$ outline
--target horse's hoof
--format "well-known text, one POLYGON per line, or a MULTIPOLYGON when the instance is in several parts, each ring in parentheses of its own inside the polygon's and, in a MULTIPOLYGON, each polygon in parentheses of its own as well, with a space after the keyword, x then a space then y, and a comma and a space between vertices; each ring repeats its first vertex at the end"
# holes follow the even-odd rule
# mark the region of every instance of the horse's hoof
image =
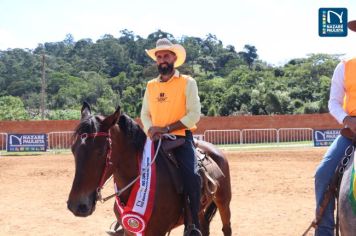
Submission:
POLYGON ((110 227, 110 229, 106 231, 107 234, 111 236, 123 236, 124 234, 124 230, 121 225, 117 222, 113 222, 110 227))

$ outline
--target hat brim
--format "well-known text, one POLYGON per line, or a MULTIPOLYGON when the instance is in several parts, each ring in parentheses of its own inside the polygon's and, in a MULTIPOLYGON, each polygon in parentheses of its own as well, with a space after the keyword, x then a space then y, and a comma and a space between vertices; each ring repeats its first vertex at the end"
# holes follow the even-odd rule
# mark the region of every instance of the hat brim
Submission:
POLYGON ((149 57, 151 57, 155 62, 156 60, 156 52, 161 51, 167 50, 172 52, 176 54, 177 59, 174 64, 175 69, 176 68, 180 66, 185 62, 186 56, 186 52, 184 48, 184 47, 179 44, 173 44, 175 45, 164 47, 156 48, 148 50, 147 49, 145 50, 149 57))
POLYGON ((356 20, 352 20, 354 21, 349 21, 348 24, 348 28, 352 31, 356 32, 356 20))

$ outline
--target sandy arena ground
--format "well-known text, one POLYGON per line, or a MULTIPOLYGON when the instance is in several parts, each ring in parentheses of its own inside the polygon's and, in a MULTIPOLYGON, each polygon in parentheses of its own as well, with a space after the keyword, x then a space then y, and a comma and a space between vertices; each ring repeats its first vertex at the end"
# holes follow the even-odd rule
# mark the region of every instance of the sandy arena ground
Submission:
MULTIPOLYGON (((250 236, 264 236, 269 235, 278 236, 301 235, 307 227, 313 218, 314 208, 313 177, 315 169, 326 149, 322 148, 285 148, 283 149, 263 149, 234 151, 225 152, 229 158, 232 182, 232 201, 231 206, 233 235, 250 236)), ((94 214, 86 218, 76 218, 66 207, 66 202, 72 182, 74 173, 74 164, 72 155, 25 156, 19 157, 14 156, 0 157, 0 235, 106 235, 105 231, 115 218, 112 211, 113 200, 104 204, 98 203, 94 214)), ((211 235, 222 235, 220 218, 218 214, 214 217, 211 227, 211 235)), ((171 235, 182 235, 182 227, 173 231, 171 235)), ((108 184, 104 193, 112 193, 112 185, 108 184)))

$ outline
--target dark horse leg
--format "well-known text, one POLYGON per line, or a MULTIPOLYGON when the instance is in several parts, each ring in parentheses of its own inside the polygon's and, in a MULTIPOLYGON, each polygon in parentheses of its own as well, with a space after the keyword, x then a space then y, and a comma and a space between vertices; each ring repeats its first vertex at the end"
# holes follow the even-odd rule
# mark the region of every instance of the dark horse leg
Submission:
POLYGON ((203 236, 208 236, 210 233, 210 225, 211 221, 214 216, 216 212, 217 208, 216 204, 213 202, 211 202, 207 207, 204 213, 205 214, 200 214, 199 216, 201 227, 201 232, 203 236))
POLYGON ((231 198, 229 200, 228 196, 224 201, 224 198, 219 198, 219 196, 216 196, 216 198, 213 203, 212 201, 209 205, 205 211, 205 213, 200 215, 199 217, 201 225, 201 232, 203 236, 208 236, 210 233, 210 225, 211 221, 215 214, 218 208, 220 215, 223 226, 222 230, 224 234, 224 236, 231 236, 232 234, 230 218, 231 218, 230 204, 231 198))

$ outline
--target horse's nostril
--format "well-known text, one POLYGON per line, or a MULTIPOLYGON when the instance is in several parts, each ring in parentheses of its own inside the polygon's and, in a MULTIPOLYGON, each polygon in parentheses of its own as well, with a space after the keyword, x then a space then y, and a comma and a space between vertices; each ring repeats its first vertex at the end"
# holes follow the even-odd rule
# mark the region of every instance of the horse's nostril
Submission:
POLYGON ((79 205, 78 206, 78 213, 85 214, 87 214, 89 210, 88 206, 86 205, 88 204, 81 204, 79 205))

